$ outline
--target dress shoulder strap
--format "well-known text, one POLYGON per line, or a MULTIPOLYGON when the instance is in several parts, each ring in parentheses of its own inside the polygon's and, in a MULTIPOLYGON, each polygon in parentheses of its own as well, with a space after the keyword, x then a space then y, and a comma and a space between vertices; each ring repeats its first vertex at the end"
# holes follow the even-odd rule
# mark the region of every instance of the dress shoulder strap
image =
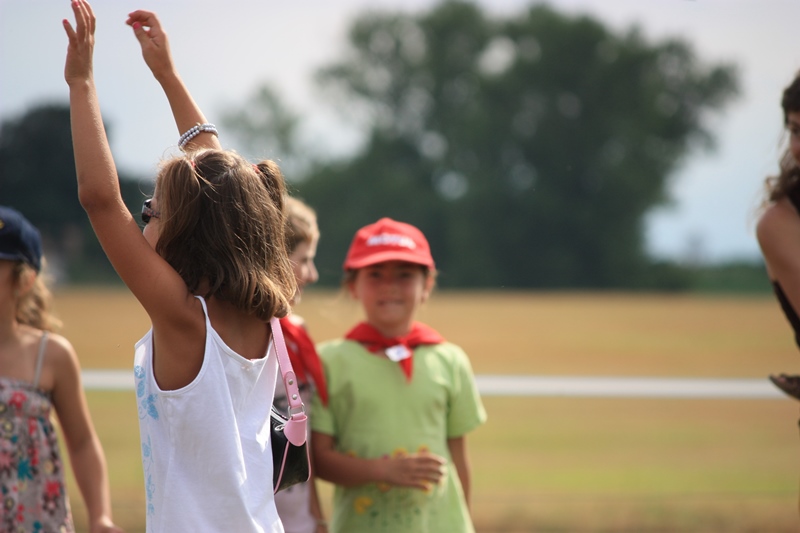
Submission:
POLYGON ((42 368, 44 359, 45 351, 47 343, 48 336, 48 332, 44 331, 41 338, 37 358, 35 373, 33 383, 33 387, 38 387, 42 368))

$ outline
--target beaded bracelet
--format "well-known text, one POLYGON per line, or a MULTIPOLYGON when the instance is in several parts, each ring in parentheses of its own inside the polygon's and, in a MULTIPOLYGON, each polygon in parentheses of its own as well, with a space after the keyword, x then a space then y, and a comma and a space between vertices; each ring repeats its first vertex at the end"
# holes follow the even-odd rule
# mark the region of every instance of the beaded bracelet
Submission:
POLYGON ((208 123, 202 124, 198 123, 181 135, 178 142, 178 146, 182 149, 195 137, 202 132, 206 132, 218 136, 217 128, 212 124, 208 123))

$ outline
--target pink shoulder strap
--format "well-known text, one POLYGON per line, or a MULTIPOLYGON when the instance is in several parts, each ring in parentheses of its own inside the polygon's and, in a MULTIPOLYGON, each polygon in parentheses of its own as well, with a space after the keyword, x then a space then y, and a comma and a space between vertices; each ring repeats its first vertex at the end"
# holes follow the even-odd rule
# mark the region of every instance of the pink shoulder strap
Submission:
POLYGON ((305 442, 307 434, 307 419, 294 372, 286 348, 281 326, 278 318, 272 317, 270 321, 272 333, 272 340, 275 347, 282 379, 286 389, 289 408, 289 419, 284 430, 288 440, 295 446, 300 446, 305 442))

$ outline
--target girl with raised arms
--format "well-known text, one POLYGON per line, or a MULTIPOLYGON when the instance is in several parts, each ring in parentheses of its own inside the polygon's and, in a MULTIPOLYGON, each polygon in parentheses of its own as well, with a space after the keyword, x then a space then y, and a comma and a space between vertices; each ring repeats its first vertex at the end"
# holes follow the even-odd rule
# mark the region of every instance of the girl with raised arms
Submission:
POLYGON ((146 225, 142 232, 122 201, 114 162, 105 133, 93 77, 95 17, 87 1, 72 0, 75 26, 64 20, 69 43, 64 74, 70 90, 72 132, 80 201, 111 264, 151 318, 152 327, 135 346, 135 375, 147 504, 147 532, 283 532, 273 498, 269 412, 279 368, 271 341, 270 318, 286 316, 296 285, 284 244, 284 180, 277 166, 269 160, 253 165, 234 152, 221 150, 215 132, 194 102, 171 63, 167 40, 154 14, 143 10, 130 13, 128 21, 142 46, 143 55, 170 102, 182 134, 179 143, 186 153, 163 162, 157 175, 153 198, 145 202, 141 217, 146 225))

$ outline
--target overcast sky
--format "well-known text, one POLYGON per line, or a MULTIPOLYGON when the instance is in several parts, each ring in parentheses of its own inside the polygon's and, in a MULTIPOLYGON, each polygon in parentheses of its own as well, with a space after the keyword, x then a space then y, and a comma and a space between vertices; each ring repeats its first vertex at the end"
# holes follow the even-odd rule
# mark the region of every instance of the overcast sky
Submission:
MULTIPOLYGON (((138 45, 124 22, 128 12, 140 8, 156 10, 170 37, 173 53, 185 81, 211 121, 246 98, 260 82, 269 82, 307 122, 306 139, 335 152, 352 148, 357 139, 344 118, 329 110, 311 78, 317 67, 329 63, 345 48, 345 36, 350 19, 365 9, 420 11, 435 4, 434 0, 303 0, 278 2, 269 0, 168 0, 98 0, 93 4, 98 20, 95 69, 103 116, 109 125, 112 148, 118 167, 133 173, 152 173, 159 158, 174 152, 177 136, 165 98, 141 59, 138 45)), ((704 62, 733 62, 739 66, 742 94, 713 124, 719 142, 716 153, 695 153, 673 179, 673 206, 653 214, 648 221, 648 247, 654 255, 683 258, 691 248, 709 260, 759 256, 753 233, 753 212, 758 205, 764 176, 775 172, 782 139, 781 92, 800 68, 799 30, 800 0, 552 0, 548 5, 570 13, 590 13, 614 29, 623 30, 637 24, 651 42, 674 36, 690 41, 704 62)), ((62 75, 67 40, 60 19, 72 17, 68 0, 0 0, 0 120, 20 116, 32 105, 67 101, 68 91, 62 75)), ((479 0, 485 10, 504 15, 518 12, 531 2, 519 0, 479 0)), ((14 201, 1 197, 2 204, 14 201)))

